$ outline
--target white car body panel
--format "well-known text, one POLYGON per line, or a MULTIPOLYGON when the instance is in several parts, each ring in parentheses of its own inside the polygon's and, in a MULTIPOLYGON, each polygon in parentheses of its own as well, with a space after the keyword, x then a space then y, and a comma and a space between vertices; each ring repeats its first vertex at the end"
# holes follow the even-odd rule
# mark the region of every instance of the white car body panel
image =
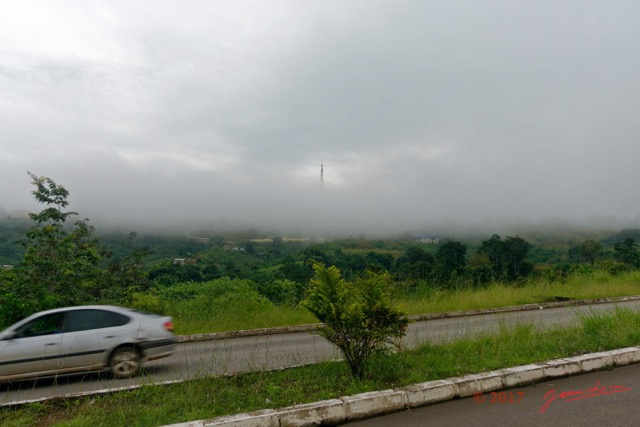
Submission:
POLYGON ((114 306, 82 306, 58 309, 37 313, 13 325, 0 333, 0 381, 53 375, 63 373, 97 370, 107 368, 114 350, 123 346, 137 348, 142 361, 166 357, 173 353, 174 336, 171 329, 167 329, 165 325, 172 325, 171 318, 139 312, 114 306), (61 326, 54 325, 62 317, 61 326))

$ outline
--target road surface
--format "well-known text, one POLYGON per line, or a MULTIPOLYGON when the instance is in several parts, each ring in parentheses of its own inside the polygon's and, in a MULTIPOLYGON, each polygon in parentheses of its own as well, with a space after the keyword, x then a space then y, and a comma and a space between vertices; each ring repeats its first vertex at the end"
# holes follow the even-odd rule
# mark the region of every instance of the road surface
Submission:
MULTIPOLYGON (((106 375, 88 374, 60 377, 54 380, 24 381, 0 384, 0 405, 73 393, 86 392, 170 381, 179 381, 208 376, 229 374, 250 371, 282 368, 337 359, 340 353, 317 334, 299 333, 247 337, 176 344, 176 353, 169 358, 153 361, 147 365, 147 371, 139 377, 125 380, 115 380, 106 375)), ((428 341, 435 343, 448 341, 483 332, 497 331, 500 327, 526 323, 534 325, 542 329, 558 325, 569 325, 578 323, 578 313, 610 311, 616 306, 640 310, 640 301, 627 302, 499 313, 431 320, 411 323, 404 341, 404 347, 411 348, 428 341)))
POLYGON ((445 402, 357 422, 345 424, 344 427, 385 427, 392 426, 413 427, 436 426, 440 427, 455 426, 485 427, 496 426, 538 427, 547 426, 638 426, 640 422, 638 411, 640 399, 640 363, 607 371, 601 371, 542 382, 532 386, 479 394, 473 397, 445 402))

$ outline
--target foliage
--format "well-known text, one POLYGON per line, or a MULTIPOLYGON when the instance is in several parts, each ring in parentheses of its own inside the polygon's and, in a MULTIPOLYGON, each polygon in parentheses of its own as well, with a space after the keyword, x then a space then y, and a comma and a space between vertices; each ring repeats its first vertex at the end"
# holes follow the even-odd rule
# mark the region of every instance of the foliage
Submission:
POLYGON ((396 260, 396 268, 400 278, 418 281, 424 281, 431 277, 435 260, 434 256, 423 249, 415 246, 410 246, 405 251, 404 255, 396 260))
POLYGON ((460 276, 465 272, 466 260, 465 256, 467 248, 462 243, 454 241, 448 241, 439 246, 435 257, 436 261, 436 268, 434 274, 435 279, 442 284, 446 284, 451 283, 452 279, 460 276))
POLYGON ((122 300, 131 289, 144 289, 144 276, 142 272, 142 258, 146 252, 136 252, 108 264, 108 254, 94 234, 94 229, 86 218, 69 225, 68 221, 78 213, 67 210, 69 191, 49 178, 36 175, 28 172, 36 189, 32 193, 37 202, 46 205, 39 213, 30 213, 29 217, 34 224, 25 234, 26 240, 22 242, 25 249, 22 261, 13 269, 2 273, 0 285, 0 300, 1 322, 10 323, 32 312, 55 307, 122 300))
POLYGON ((508 278, 511 280, 515 280, 521 277, 527 276, 533 269, 533 265, 526 261, 527 256, 531 248, 531 244, 526 241, 522 238, 518 236, 509 236, 504 240, 506 266, 508 278))
POLYGON ((258 291, 265 296, 271 301, 276 304, 283 305, 287 305, 293 307, 299 304, 299 302, 303 299, 304 287, 301 283, 286 279, 275 279, 272 281, 258 286, 258 291))
POLYGON ((131 242, 137 237, 137 233, 133 232, 129 234, 127 249, 119 257, 112 257, 107 267, 106 274, 103 275, 104 280, 99 290, 99 294, 96 296, 99 301, 114 301, 124 296, 128 296, 134 292, 147 291, 151 288, 151 284, 144 270, 143 259, 152 253, 148 245, 136 250, 131 246, 131 242))
POLYGON ((24 254, 24 248, 19 243, 20 240, 31 225, 28 219, 0 218, 0 266, 17 264, 22 258, 24 254))
POLYGON ((494 269, 490 259, 486 254, 476 252, 469 260, 467 264, 467 274, 470 276, 474 286, 484 285, 490 283, 493 277, 494 269))
MULTIPOLYGON (((186 334, 225 331, 313 323, 314 319, 307 311, 293 304, 277 305, 258 292, 254 283, 248 280, 222 278, 206 282, 188 282, 166 287, 161 287, 147 292, 135 293, 132 297, 131 306, 138 309, 173 316, 178 333, 186 334)), ((286 283, 282 285, 286 289, 286 283)))
POLYGON ((479 255, 485 256, 491 264, 493 273, 493 280, 515 280, 528 275, 533 271, 533 265, 527 261, 527 257, 531 248, 531 244, 519 236, 509 236, 503 241, 499 235, 493 234, 489 240, 483 241, 481 245, 476 252, 479 255))
POLYGON ((366 364, 373 355, 385 352, 389 345, 398 345, 398 340, 403 337, 407 329, 408 321, 401 311, 391 305, 388 284, 388 275, 369 273, 353 282, 349 282, 343 279, 340 272, 335 266, 327 267, 320 263, 313 263, 315 275, 309 286, 307 299, 302 304, 326 326, 319 333, 341 351, 353 376, 360 379, 364 376, 366 364))
POLYGON ((626 265, 630 268, 634 269, 640 267, 640 250, 638 245, 634 238, 626 238, 624 241, 614 244, 614 249, 615 255, 617 260, 626 265))
POLYGON ((598 256, 602 250, 602 244, 594 239, 588 239, 579 245, 580 253, 581 258, 592 266, 594 266, 598 256))
MULTIPOLYGON (((28 302, 29 309, 44 309, 58 306, 79 304, 93 299, 93 291, 101 283, 103 272, 98 266, 104 255, 93 234, 94 230, 89 224, 87 219, 77 221, 70 229, 65 223, 78 213, 62 210, 68 206, 67 198, 69 194, 66 189, 49 178, 29 174, 36 189, 32 193, 37 201, 48 206, 39 213, 30 213, 29 217, 36 224, 26 232, 25 252, 23 260, 16 269, 17 280, 26 286, 14 288, 15 296, 28 302)), ((19 317, 25 314, 16 312, 12 317, 19 317)), ((3 300, 10 299, 11 295, 5 294, 3 300)))
POLYGON ((504 267, 505 250, 504 243, 499 235, 495 234, 487 240, 482 242, 481 246, 477 249, 476 254, 483 256, 487 259, 491 266, 492 272, 492 280, 499 280, 502 278, 504 267))

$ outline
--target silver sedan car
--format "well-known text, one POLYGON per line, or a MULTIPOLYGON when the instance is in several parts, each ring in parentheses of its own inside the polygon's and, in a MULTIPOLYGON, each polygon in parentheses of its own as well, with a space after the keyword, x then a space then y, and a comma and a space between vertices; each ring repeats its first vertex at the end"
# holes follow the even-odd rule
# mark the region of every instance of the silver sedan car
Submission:
POLYGON ((127 378, 136 375, 139 371, 143 362, 172 355, 175 340, 171 318, 113 306, 78 306, 50 310, 34 314, 0 332, 0 381, 49 376, 66 373, 110 369, 115 378, 127 378))

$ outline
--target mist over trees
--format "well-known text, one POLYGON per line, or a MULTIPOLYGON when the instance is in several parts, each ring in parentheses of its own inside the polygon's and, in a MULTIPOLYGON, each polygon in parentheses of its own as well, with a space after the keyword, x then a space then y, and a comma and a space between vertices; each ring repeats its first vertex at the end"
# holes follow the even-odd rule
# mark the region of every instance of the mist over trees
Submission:
POLYGON ((296 307, 308 294, 314 263, 337 267, 345 281, 356 282, 371 273, 387 275, 393 296, 405 298, 428 294, 429 290, 465 289, 481 287, 496 283, 518 286, 530 280, 562 281, 575 274, 592 274, 598 271, 615 274, 640 268, 640 229, 627 229, 594 238, 586 233, 569 237, 558 234, 528 236, 494 234, 484 238, 439 238, 438 242, 424 243, 407 235, 393 239, 348 238, 326 241, 280 236, 266 236, 255 230, 231 233, 204 232, 200 238, 191 238, 180 233, 101 233, 92 226, 88 218, 80 219, 77 213, 68 209, 69 191, 49 178, 29 174, 35 189, 32 194, 44 209, 29 215, 29 219, 0 218, 0 321, 5 324, 38 310, 66 305, 94 303, 110 303, 160 311, 168 310, 162 298, 210 298, 199 294, 206 288, 204 284, 222 281, 216 289, 226 289, 221 295, 230 295, 241 290, 253 293, 252 301, 296 307), (188 294, 177 290, 189 288, 188 294))

